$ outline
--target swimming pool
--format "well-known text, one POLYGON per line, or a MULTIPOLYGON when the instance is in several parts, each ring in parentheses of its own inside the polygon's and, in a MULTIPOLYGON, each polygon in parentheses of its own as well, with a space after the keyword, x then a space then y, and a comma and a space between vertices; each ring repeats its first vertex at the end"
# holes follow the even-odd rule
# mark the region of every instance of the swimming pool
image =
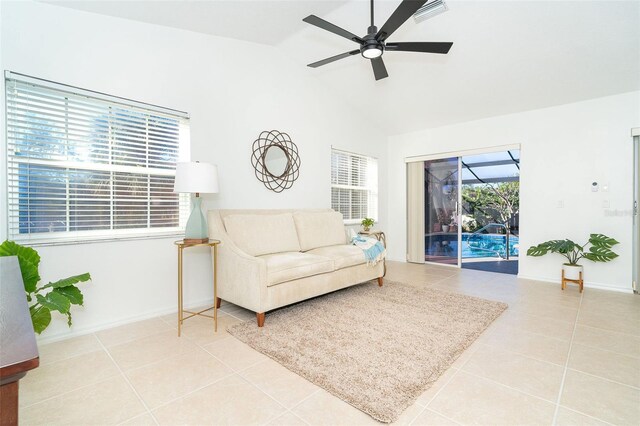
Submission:
MULTIPOLYGON (((494 257, 495 256, 506 257, 506 235, 502 234, 478 234, 462 233, 462 258, 494 257)), ((509 238, 509 256, 519 256, 519 237, 512 235, 509 238)))
MULTIPOLYGON (((506 258, 506 236, 503 234, 482 234, 462 233, 462 259, 474 258, 495 257, 506 258)), ((434 256, 457 257, 457 236, 454 234, 430 234, 425 239, 425 250, 427 256, 434 256)), ((519 237, 511 235, 509 239, 509 257, 519 256, 519 237)))

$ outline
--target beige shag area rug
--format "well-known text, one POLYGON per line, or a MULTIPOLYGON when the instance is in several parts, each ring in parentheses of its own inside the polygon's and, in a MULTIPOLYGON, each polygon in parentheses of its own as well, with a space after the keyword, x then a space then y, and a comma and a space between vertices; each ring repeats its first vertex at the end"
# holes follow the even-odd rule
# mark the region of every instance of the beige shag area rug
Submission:
POLYGON ((372 281, 268 313, 263 328, 258 328, 254 320, 230 326, 227 330, 240 340, 381 422, 393 422, 419 396, 433 384, 439 377, 482 332, 485 328, 507 308, 506 304, 463 295, 387 281, 380 287, 372 281))

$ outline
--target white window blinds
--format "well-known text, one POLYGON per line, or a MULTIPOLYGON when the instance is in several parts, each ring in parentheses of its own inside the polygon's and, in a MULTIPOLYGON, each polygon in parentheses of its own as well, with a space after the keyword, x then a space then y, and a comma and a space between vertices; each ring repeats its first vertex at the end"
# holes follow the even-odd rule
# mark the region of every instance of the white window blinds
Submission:
POLYGON ((374 158, 338 150, 332 149, 331 166, 331 204, 333 209, 341 212, 346 223, 356 223, 367 217, 378 220, 378 171, 377 160, 374 158))
POLYGON ((6 73, 6 110, 8 189, 8 214, 9 238, 18 241, 38 242, 114 238, 178 232, 184 227, 189 205, 188 196, 173 193, 176 163, 188 146, 189 122, 187 114, 145 104, 14 74, 6 73))

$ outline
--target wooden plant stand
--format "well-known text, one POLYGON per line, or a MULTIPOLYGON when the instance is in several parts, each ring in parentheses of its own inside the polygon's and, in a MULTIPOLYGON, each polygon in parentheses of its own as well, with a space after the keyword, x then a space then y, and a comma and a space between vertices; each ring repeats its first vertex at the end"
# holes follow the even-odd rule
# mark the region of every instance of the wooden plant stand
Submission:
POLYGON ((581 270, 579 273, 579 279, 571 279, 565 278, 565 274, 563 269, 562 271, 562 290, 565 290, 567 281, 568 282, 573 283, 579 285, 580 291, 582 294, 584 285, 583 278, 583 273, 581 270))

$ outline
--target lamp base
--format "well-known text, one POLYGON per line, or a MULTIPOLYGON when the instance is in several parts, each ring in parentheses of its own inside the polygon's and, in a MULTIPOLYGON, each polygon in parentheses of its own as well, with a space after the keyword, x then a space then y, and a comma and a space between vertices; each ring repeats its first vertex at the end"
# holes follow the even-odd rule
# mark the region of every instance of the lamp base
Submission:
POLYGON ((185 227, 185 237, 184 239, 185 243, 193 243, 191 244, 208 242, 208 233, 207 224, 201 209, 201 204, 202 200, 197 193, 194 202, 194 206, 185 227))
POLYGON ((209 238, 201 238, 197 239, 191 238, 184 238, 183 240, 184 244, 188 245, 191 244, 198 244, 207 243, 209 242, 209 238))

